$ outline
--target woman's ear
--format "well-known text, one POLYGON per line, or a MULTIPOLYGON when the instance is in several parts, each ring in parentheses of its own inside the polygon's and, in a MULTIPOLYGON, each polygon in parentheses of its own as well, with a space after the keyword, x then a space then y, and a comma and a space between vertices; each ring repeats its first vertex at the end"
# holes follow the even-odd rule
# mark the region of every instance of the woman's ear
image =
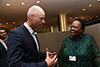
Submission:
POLYGON ((83 30, 85 29, 81 29, 81 32, 85 31, 83 30))

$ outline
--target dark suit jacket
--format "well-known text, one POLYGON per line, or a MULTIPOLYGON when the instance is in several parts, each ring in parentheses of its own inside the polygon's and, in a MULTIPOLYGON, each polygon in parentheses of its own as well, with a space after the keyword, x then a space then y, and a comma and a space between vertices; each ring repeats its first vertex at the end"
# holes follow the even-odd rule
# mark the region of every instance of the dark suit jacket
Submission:
POLYGON ((0 67, 7 67, 7 51, 4 46, 3 46, 1 42, 0 43, 0 67))
POLYGON ((24 25, 21 25, 21 26, 9 32, 8 37, 8 41, 7 42, 8 46, 7 59, 8 63, 8 67, 47 67, 47 65, 46 61, 40 62, 39 61, 42 57, 44 59, 46 57, 46 53, 40 52, 37 51, 36 43, 35 42, 32 36, 24 25))

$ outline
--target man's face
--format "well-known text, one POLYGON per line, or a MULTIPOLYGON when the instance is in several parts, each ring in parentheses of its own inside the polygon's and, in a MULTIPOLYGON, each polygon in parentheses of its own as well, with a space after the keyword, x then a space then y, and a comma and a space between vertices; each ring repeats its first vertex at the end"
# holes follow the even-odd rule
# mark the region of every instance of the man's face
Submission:
POLYGON ((42 10, 42 12, 39 12, 37 16, 34 15, 32 18, 32 22, 33 20, 32 25, 34 28, 40 28, 45 22, 44 18, 45 20, 45 14, 42 10))
POLYGON ((40 28, 45 22, 44 18, 45 20, 45 15, 42 13, 36 17, 36 24, 37 28, 40 28))
POLYGON ((81 29, 81 23, 78 21, 74 21, 71 26, 70 30, 71 36, 78 36, 82 34, 83 29, 81 29))
POLYGON ((0 39, 4 39, 3 40, 6 38, 6 34, 5 30, 0 30, 0 39))

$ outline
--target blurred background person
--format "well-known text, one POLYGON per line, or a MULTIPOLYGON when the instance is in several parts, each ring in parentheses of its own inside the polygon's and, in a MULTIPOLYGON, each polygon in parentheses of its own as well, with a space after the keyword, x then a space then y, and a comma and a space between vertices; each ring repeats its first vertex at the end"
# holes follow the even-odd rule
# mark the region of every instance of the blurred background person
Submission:
POLYGON ((85 29, 85 21, 81 19, 75 19, 71 25, 70 32, 71 36, 66 37, 63 41, 60 51, 59 63, 59 67, 99 67, 100 57, 100 53, 97 45, 93 37, 94 36, 88 35, 90 34, 85 34, 83 33, 85 29))
POLYGON ((6 30, 2 27, 0 27, 0 67, 7 67, 7 48, 8 50, 6 42, 4 40, 6 37, 6 30))

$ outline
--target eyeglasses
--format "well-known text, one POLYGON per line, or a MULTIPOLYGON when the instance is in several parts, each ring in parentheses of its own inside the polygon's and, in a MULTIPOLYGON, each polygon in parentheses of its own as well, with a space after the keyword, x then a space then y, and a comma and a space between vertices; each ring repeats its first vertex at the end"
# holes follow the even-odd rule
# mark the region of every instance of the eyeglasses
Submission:
POLYGON ((45 19, 43 18, 37 18, 41 21, 45 19))
POLYGON ((7 32, 5 32, 0 32, 0 34, 3 34, 7 32))
POLYGON ((40 21, 45 20, 45 18, 39 18, 37 17, 40 21))

